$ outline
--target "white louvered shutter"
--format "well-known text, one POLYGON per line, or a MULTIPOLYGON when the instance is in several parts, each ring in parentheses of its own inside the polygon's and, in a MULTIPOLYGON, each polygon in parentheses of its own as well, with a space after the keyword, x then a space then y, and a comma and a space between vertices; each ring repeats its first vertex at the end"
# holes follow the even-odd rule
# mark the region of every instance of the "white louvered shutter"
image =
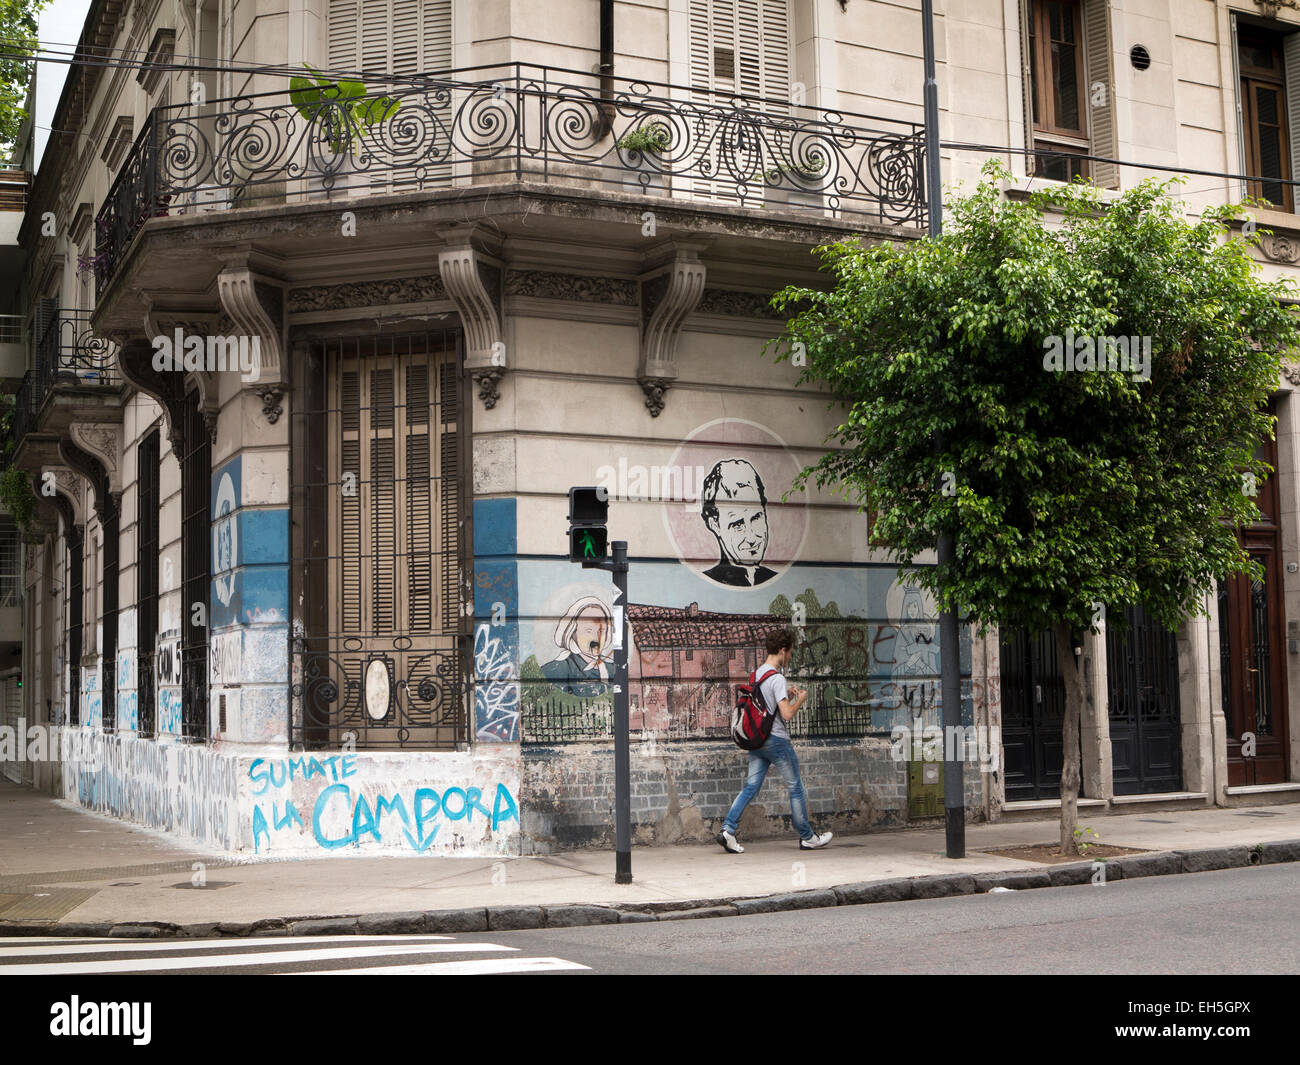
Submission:
MULTIPOLYGON (((1300 173, 1300 32, 1293 32, 1283 38, 1283 53, 1289 145, 1290 149, 1290 178, 1295 179, 1300 173)), ((1292 186, 1293 202, 1296 198, 1297 188, 1292 186)), ((1240 94, 1240 79, 1238 79, 1236 92, 1240 94)))
MULTIPOLYGON (((690 76, 694 99, 700 104, 717 107, 724 113, 730 106, 729 95, 735 93, 756 111, 782 115, 790 112, 792 62, 789 0, 689 0, 690 76)), ((698 180, 692 184, 696 195, 736 201, 734 178, 728 180, 729 166, 714 151, 710 156, 724 178, 720 181, 698 180)), ((776 130, 764 128, 764 156, 786 154, 775 144, 776 130)))
MULTIPOLYGON (((1085 86, 1089 115, 1091 154, 1111 158, 1116 158, 1115 101, 1115 87, 1111 51, 1111 24, 1108 0, 1085 0, 1082 20, 1087 60, 1088 81, 1085 86), (1099 84, 1105 88, 1100 106, 1093 106, 1094 93, 1099 84)), ((1093 161, 1090 165, 1092 180, 1103 188, 1115 189, 1119 187, 1119 168, 1116 164, 1093 161)))
MULTIPOLYGON (((452 68, 452 0, 329 0, 329 70, 363 75, 368 90, 374 94, 392 88, 404 97, 404 106, 435 106, 431 96, 411 95, 418 87, 409 84, 389 86, 385 77, 407 78, 419 75, 441 76, 452 68)), ((412 144, 410 157, 396 156, 372 161, 373 171, 363 180, 370 193, 412 189, 450 184, 452 167, 447 163, 434 163, 419 154, 428 144, 412 144)), ((450 100, 441 105, 449 112, 440 116, 450 125, 450 100)))
POLYGON ((368 80, 378 82, 385 75, 441 74, 451 68, 452 22, 452 0, 329 0, 328 20, 329 68, 338 71, 363 72, 371 76, 368 80))

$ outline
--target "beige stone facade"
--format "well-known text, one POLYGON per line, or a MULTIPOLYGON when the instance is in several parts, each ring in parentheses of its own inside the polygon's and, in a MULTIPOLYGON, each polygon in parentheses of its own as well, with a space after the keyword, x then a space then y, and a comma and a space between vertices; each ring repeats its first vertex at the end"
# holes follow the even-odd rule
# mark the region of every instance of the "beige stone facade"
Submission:
MULTIPOLYGON (((938 719, 938 634, 932 606, 868 545, 865 518, 835 493, 792 488, 836 422, 836 411, 765 345, 782 330, 767 298, 785 285, 820 283, 812 248, 832 240, 906 241, 923 233, 920 6, 849 0, 626 0, 613 3, 613 51, 602 57, 599 0, 214 0, 196 5, 95 0, 81 44, 113 56, 70 77, 21 230, 32 353, 15 460, 46 488, 26 562, 24 661, 26 720, 87 732, 95 758, 34 766, 38 785, 117 815, 247 853, 531 853, 612 839, 609 669, 615 618, 610 584, 566 560, 568 487, 609 484, 612 535, 631 546, 633 810, 639 843, 711 837, 740 785, 743 762, 724 734, 732 686, 750 669, 765 625, 799 622, 806 643, 798 669, 815 694, 797 737, 815 823, 855 830, 933 815, 935 790, 890 754, 891 726, 938 719), (365 94, 341 106, 288 88, 303 66, 355 75, 365 94), (159 364, 160 336, 177 347, 177 364, 159 364)), ((1243 169, 1235 23, 1300 31, 1297 13, 1199 0, 1083 0, 1088 143, 1098 181, 1125 189, 1161 166, 1235 174, 1243 169)), ((1286 691, 1271 693, 1279 779, 1230 790, 1217 601, 1176 635, 1174 681, 1159 694, 1175 767, 1141 779, 1142 713, 1113 719, 1108 696, 1121 681, 1104 636, 1090 638, 1091 707, 1083 728, 1084 792, 1100 811, 1140 800, 1217 805, 1300 789, 1300 600, 1299 411, 1288 378, 1278 380, 1277 625, 1286 691)), ((1008 161, 1013 196, 1048 179, 1027 176, 1023 0, 942 0, 936 6, 944 182, 968 185, 991 154, 1008 161)), ((968 811, 985 820, 1051 806, 1051 719, 1019 702, 1015 748, 965 774, 968 811)), ((966 723, 1006 730, 1002 640, 967 633, 961 652, 966 723)), ((1265 273, 1294 274, 1300 229, 1291 213, 1266 212, 1265 273)), ((1241 196, 1241 180, 1196 175, 1181 187, 1189 212, 1241 196)), ((784 796, 770 791, 742 826, 750 834, 781 832, 784 796)), ((1016 698, 1042 701, 1027 673, 1016 698)))

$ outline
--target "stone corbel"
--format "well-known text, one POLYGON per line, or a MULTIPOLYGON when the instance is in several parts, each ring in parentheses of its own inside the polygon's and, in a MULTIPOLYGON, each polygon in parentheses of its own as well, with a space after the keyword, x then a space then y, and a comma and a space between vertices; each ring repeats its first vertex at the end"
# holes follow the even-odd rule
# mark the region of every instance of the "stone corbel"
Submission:
POLYGON ((498 384, 509 367, 506 346, 502 339, 499 288, 499 267, 474 248, 466 246, 439 253, 439 270, 443 285, 459 312, 466 339, 466 366, 479 389, 479 397, 487 409, 493 408, 499 398, 498 384))
POLYGON ((698 305, 704 291, 706 268, 700 259, 699 246, 680 244, 674 246, 675 253, 667 268, 653 271, 642 279, 642 331, 637 380, 646 396, 645 404, 652 417, 658 417, 664 407, 664 393, 677 378, 676 348, 685 320, 698 305))
MULTIPOLYGON (((183 439, 185 388, 182 373, 156 370, 153 365, 154 346, 147 339, 120 337, 119 341, 118 365, 123 375, 129 383, 155 400, 162 407, 167 423, 167 436, 177 456, 183 453, 183 439)), ((149 328, 147 314, 145 328, 149 328)), ((150 332, 150 336, 160 335, 150 332)))
POLYGON ((80 475, 67 466, 43 466, 37 478, 37 495, 46 499, 60 512, 65 521, 83 528, 86 520, 82 504, 83 493, 80 475), (55 491, 54 497, 47 496, 42 489, 43 483, 53 483, 55 491), (52 475, 53 482, 45 482, 46 475, 52 475))
POLYGON ((65 464, 88 483, 92 491, 95 510, 102 523, 108 520, 120 495, 120 489, 114 493, 106 464, 100 457, 80 447, 76 441, 75 434, 61 438, 59 444, 59 453, 65 464))
POLYGON ((102 468, 106 480, 108 493, 119 496, 123 489, 121 478, 122 456, 122 426, 118 424, 106 424, 73 422, 69 427, 69 436, 78 448, 94 458, 102 468))
POLYGON ((241 375, 241 385, 262 397, 264 415, 270 424, 276 424, 282 412, 281 400, 288 387, 284 354, 284 294, 282 288, 246 267, 235 266, 224 269, 218 276, 218 289, 222 305, 236 332, 257 340, 259 351, 251 372, 241 375))

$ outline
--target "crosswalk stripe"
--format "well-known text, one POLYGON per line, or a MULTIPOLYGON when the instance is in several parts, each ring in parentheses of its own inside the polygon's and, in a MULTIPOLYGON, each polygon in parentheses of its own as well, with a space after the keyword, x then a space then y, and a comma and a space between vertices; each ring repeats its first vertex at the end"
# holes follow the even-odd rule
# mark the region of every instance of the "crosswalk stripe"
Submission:
POLYGON ((82 975, 230 967, 390 956, 401 956, 440 953, 515 952, 518 948, 486 943, 435 943, 409 947, 373 946, 319 950, 309 949, 192 957, 145 958, 79 962, 49 962, 42 964, 0 965, 0 975, 82 975))
POLYGON ((167 951, 194 951, 219 947, 230 949, 248 948, 250 952, 264 946, 297 945, 308 951, 333 943, 349 943, 359 945, 378 943, 405 945, 431 944, 450 940, 448 936, 407 937, 361 936, 339 935, 314 937, 256 937, 239 939, 223 938, 192 940, 172 940, 162 939, 97 941, 93 942, 64 938, 46 945, 0 946, 0 971, 3 958, 33 956, 51 957, 63 954, 140 953, 167 951))
POLYGON ((272 975, 483 975, 572 970, 590 970, 589 966, 555 957, 528 957, 522 958, 472 960, 404 965, 281 973, 272 975))

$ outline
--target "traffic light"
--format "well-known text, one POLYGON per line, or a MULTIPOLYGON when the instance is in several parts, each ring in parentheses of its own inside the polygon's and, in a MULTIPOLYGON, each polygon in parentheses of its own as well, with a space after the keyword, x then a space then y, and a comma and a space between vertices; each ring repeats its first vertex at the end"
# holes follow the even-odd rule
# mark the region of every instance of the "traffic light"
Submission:
POLYGON ((601 561, 607 557, 608 490, 603 487, 571 487, 569 491, 569 558, 570 562, 601 561))

